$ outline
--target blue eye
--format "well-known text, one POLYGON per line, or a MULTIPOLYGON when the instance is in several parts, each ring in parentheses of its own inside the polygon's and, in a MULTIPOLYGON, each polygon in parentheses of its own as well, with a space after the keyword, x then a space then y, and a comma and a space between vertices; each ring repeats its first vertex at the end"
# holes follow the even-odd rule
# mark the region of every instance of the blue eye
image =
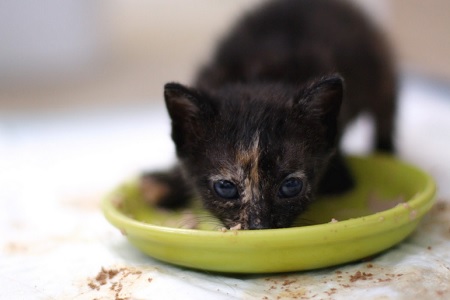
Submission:
POLYGON ((303 181, 298 178, 289 178, 284 180, 280 187, 279 192, 279 196, 283 198, 290 198, 296 196, 302 191, 303 187, 303 181))
POLYGON ((225 180, 220 180, 215 182, 214 182, 213 186, 216 193, 219 197, 226 199, 234 199, 238 198, 238 192, 237 188, 235 184, 229 181, 225 180))

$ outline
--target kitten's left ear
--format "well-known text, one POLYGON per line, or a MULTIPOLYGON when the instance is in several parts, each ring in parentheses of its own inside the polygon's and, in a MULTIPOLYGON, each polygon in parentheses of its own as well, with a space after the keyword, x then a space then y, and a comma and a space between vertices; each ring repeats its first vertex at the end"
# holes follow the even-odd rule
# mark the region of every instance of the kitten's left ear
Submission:
POLYGON ((169 114, 173 121, 179 121, 177 122, 187 121, 190 119, 198 117, 202 113, 208 111, 210 108, 204 100, 202 96, 195 90, 189 88, 177 83, 167 83, 164 87, 164 96, 166 104, 169 114))
POLYGON ((342 77, 338 75, 331 75, 314 82, 304 90, 300 101, 303 102, 308 111, 306 112, 310 115, 318 117, 323 121, 327 123, 336 121, 339 113, 343 98, 344 90, 344 81, 342 77))

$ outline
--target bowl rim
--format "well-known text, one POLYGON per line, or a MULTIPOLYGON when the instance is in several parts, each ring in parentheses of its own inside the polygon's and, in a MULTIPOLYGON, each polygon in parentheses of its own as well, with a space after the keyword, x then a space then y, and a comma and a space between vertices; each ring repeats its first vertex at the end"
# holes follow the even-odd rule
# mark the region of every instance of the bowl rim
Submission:
POLYGON ((138 221, 120 211, 115 198, 118 192, 128 185, 137 183, 136 179, 124 183, 103 198, 101 205, 103 213, 108 221, 129 237, 149 238, 153 236, 170 243, 178 243, 172 239, 176 238, 184 240, 193 236, 204 239, 215 239, 227 235, 244 240, 252 240, 270 237, 275 245, 277 240, 282 240, 294 236, 304 242, 318 244, 350 240, 378 234, 394 227, 404 226, 416 220, 420 220, 431 208, 435 201, 436 185, 432 177, 422 170, 397 158, 386 155, 377 154, 368 156, 350 156, 351 159, 378 159, 387 160, 393 163, 400 164, 421 175, 425 181, 423 189, 406 201, 392 208, 361 217, 357 217, 333 223, 325 223, 300 227, 283 228, 279 229, 249 230, 229 230, 225 231, 215 230, 186 229, 162 226, 138 221), (316 239, 317 235, 326 232, 332 232, 343 231, 345 228, 345 232, 338 235, 328 235, 328 239, 324 240, 316 239), (171 239, 165 239, 168 235, 171 239), (365 230, 361 230, 362 226, 365 230))

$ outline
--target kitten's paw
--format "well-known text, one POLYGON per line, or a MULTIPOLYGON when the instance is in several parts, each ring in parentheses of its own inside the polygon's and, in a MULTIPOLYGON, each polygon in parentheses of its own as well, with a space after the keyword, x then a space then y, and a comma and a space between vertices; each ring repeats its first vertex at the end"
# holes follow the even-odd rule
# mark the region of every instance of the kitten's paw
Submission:
POLYGON ((177 168, 164 172, 156 172, 144 173, 141 177, 140 186, 144 201, 150 205, 171 209, 178 208, 185 206, 193 195, 192 191, 184 180, 179 169, 177 168))
POLYGON ((165 183, 150 175, 146 175, 141 177, 140 184, 140 189, 142 193, 144 201, 148 204, 154 206, 160 206, 160 205, 164 206, 164 200, 169 196, 170 192, 170 187, 165 183))

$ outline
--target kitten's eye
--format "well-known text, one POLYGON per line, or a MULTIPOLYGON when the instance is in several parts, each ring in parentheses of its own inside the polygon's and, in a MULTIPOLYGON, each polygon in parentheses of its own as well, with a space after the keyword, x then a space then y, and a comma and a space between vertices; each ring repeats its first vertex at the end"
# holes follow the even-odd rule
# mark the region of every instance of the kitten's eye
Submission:
POLYGON ((279 192, 279 196, 285 198, 290 198, 298 195, 302 190, 303 186, 303 181, 298 178, 289 178, 285 180, 284 180, 280 187, 279 192))
POLYGON ((238 198, 238 192, 237 188, 235 184, 229 181, 225 180, 221 180, 214 182, 213 186, 216 193, 219 196, 226 199, 234 199, 238 198))

